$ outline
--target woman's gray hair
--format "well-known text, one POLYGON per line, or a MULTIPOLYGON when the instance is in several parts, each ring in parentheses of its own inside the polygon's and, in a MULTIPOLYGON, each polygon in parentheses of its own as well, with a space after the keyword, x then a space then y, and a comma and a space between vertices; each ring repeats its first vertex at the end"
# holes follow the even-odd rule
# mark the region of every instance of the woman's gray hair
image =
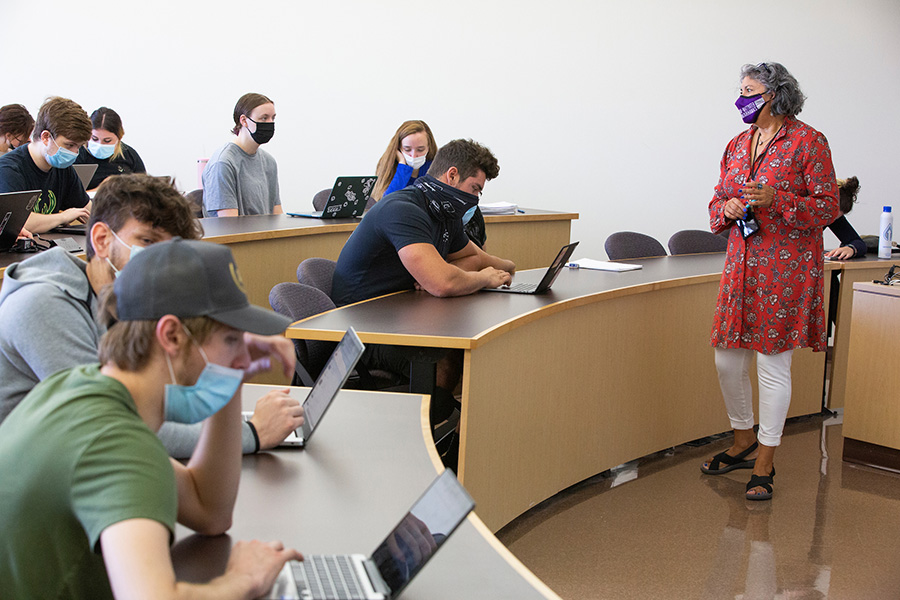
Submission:
POLYGON ((740 81, 747 77, 761 83, 767 91, 775 95, 771 102, 770 109, 772 115, 782 115, 795 116, 801 112, 806 98, 800 89, 798 82, 787 70, 784 66, 778 63, 771 62, 767 63, 746 64, 742 67, 740 81))

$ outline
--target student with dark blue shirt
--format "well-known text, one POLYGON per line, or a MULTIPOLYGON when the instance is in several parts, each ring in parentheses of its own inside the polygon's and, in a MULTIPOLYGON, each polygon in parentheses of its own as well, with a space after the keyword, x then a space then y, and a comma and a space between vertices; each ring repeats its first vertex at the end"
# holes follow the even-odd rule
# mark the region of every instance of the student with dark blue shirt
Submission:
POLYGON ((51 97, 44 102, 38 113, 31 142, 0 157, 0 193, 31 190, 41 190, 41 195, 26 223, 25 229, 34 233, 41 233, 61 225, 77 220, 87 220, 90 208, 89 198, 72 165, 77 157, 79 148, 91 137, 91 123, 85 111, 76 103, 71 100, 59 97, 51 97))
MULTIPOLYGON (((427 175, 421 176, 411 185, 384 198, 368 211, 341 251, 333 279, 332 297, 336 304, 343 305, 402 290, 420 289, 439 297, 466 295, 487 287, 497 287, 510 283, 515 267, 514 262, 487 254, 467 237, 463 224, 465 216, 475 210, 485 182, 499 175, 499 165, 490 150, 470 140, 454 140, 439 150, 427 175)), ((437 362, 435 388, 432 393, 431 420, 433 426, 447 418, 457 404, 451 393, 460 378, 462 362, 460 351, 450 351, 437 362)), ((402 376, 409 375, 410 358, 416 351, 380 345, 369 345, 362 360, 368 367, 390 371, 402 376)), ((453 467, 453 446, 443 458, 453 467)))

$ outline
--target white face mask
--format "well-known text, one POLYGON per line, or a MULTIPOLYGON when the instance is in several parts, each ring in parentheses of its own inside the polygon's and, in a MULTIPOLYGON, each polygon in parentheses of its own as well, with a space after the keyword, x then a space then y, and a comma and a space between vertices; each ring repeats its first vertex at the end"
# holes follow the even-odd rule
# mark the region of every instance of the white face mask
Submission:
POLYGON ((415 170, 422 167, 426 161, 427 155, 422 155, 415 158, 407 154, 403 153, 407 164, 409 166, 415 170))

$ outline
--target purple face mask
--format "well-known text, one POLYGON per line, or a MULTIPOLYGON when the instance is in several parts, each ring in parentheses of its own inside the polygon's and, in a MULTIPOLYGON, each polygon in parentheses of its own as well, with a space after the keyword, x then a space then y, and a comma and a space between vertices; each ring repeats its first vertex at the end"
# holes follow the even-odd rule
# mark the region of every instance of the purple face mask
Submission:
POLYGON ((763 107, 767 102, 762 98, 762 94, 755 94, 757 95, 747 97, 739 96, 735 103, 741 115, 743 122, 750 124, 755 123, 763 107))

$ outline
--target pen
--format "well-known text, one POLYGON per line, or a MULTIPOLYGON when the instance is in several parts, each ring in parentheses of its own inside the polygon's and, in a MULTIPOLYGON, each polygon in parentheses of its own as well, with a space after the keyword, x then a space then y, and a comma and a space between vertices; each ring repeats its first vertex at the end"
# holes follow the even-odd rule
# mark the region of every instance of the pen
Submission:
POLYGON ((519 213, 524 214, 525 212, 525 211, 521 209, 517 209, 517 213, 519 213))

